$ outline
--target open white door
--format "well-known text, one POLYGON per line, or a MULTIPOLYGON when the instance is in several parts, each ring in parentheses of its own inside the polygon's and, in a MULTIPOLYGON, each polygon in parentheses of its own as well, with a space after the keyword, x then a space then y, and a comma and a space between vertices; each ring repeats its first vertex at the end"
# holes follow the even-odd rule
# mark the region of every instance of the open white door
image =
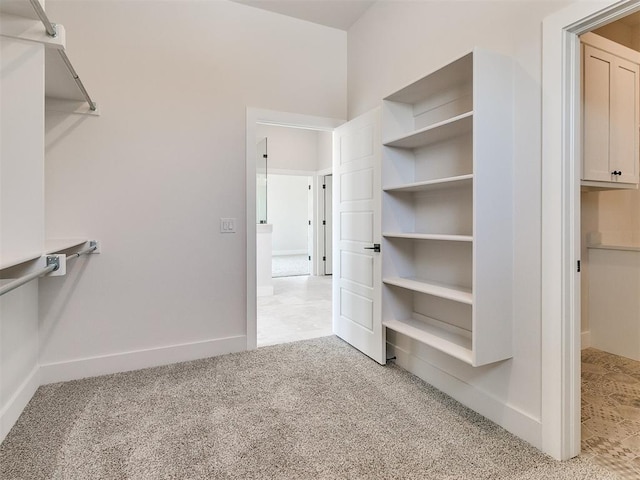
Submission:
POLYGON ((333 244, 333 330, 335 334, 381 364, 386 364, 386 349, 385 332, 381 322, 381 254, 374 250, 374 245, 380 245, 381 225, 381 213, 380 154, 381 148, 380 125, 380 109, 375 109, 337 128, 333 137, 333 205, 334 209, 333 244))

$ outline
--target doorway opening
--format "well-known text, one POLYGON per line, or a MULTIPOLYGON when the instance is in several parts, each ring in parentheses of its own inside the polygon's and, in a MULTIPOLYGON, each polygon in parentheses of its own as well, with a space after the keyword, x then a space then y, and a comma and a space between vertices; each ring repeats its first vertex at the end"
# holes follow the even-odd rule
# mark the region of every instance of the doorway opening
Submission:
POLYGON ((640 102, 640 12, 635 12, 581 35, 581 67, 582 147, 580 207, 580 254, 581 268, 580 291, 581 343, 581 451, 594 456, 595 460, 628 478, 640 477, 640 464, 634 460, 640 456, 640 329, 640 194, 638 189, 640 102))
MULTIPOLYGON (((332 168, 332 130, 340 121, 307 117, 299 124, 294 117, 282 122, 288 114, 258 111, 258 118, 250 120, 248 114, 247 133, 247 184, 249 188, 250 163, 249 142, 253 138, 256 161, 254 167, 256 200, 247 202, 248 208, 255 204, 255 212, 247 211, 247 219, 253 213, 256 220, 255 257, 257 275, 255 293, 255 339, 251 338, 252 323, 251 306, 248 299, 248 345, 254 341, 257 347, 324 336, 332 334, 332 300, 331 267, 326 264, 331 262, 331 184, 327 187, 332 168)), ((248 279, 252 270, 249 246, 248 257, 248 279)), ((249 237, 248 246, 253 243, 249 237)))
MULTIPOLYGON (((542 352, 542 449, 560 460, 578 455, 581 451, 581 342, 581 293, 583 269, 581 222, 581 196, 584 150, 583 126, 588 125, 583 116, 582 99, 583 85, 581 35, 598 29, 640 10, 640 0, 628 0, 619 2, 612 1, 607 4, 584 2, 572 4, 545 19, 543 27, 543 128, 542 189, 544 193, 542 205, 542 352)), ((607 374, 597 368, 586 367, 585 377, 607 374)), ((602 462, 622 474, 619 469, 608 461, 602 462)), ((593 406, 592 413, 601 414, 599 407, 593 406)), ((606 451, 605 440, 597 450, 606 451)), ((634 479, 639 474, 632 465, 634 479)), ((615 429, 623 428, 623 424, 617 424, 615 429)), ((600 378, 602 382, 614 378, 600 378)))

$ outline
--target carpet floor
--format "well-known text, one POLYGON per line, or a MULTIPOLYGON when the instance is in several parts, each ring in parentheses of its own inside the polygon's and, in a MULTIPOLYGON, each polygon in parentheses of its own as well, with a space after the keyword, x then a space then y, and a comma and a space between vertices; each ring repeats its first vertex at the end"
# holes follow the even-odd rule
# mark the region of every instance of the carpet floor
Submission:
POLYGON ((186 363, 51 385, 41 387, 0 447, 0 479, 18 479, 317 479, 611 479, 616 478, 585 458, 557 462, 398 367, 378 365, 335 337, 326 337, 186 363))

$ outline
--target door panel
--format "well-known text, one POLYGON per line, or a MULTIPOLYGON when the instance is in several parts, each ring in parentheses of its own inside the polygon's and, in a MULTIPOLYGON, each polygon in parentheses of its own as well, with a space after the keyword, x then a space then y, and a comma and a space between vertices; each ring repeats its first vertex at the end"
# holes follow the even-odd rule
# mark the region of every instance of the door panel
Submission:
POLYGON ((374 216, 372 211, 365 211, 363 212, 341 212, 340 217, 340 232, 339 239, 342 241, 351 241, 369 243, 373 243, 374 234, 373 232, 374 216))
POLYGON ((611 170, 618 170, 622 172, 617 181, 628 183, 638 183, 638 110, 640 106, 640 100, 638 96, 638 80, 639 66, 622 59, 617 59, 613 73, 611 100, 611 160, 610 164, 611 170))
POLYGON ((585 71, 584 82, 584 150, 583 179, 598 181, 611 181, 611 170, 609 166, 610 124, 610 101, 609 96, 611 72, 615 60, 612 55, 589 46, 585 44, 584 67, 585 71))
POLYGON ((339 192, 334 200, 334 218, 338 219, 334 227, 333 292, 334 296, 333 317, 333 327, 334 333, 379 363, 386 364, 385 331, 381 324, 381 254, 370 249, 374 243, 380 243, 381 186, 380 181, 380 110, 376 109, 353 120, 335 130, 334 135, 333 191, 339 192))
POLYGON ((367 255, 346 251, 341 251, 341 267, 342 277, 353 282, 370 288, 374 288, 373 281, 373 259, 371 255, 367 255))

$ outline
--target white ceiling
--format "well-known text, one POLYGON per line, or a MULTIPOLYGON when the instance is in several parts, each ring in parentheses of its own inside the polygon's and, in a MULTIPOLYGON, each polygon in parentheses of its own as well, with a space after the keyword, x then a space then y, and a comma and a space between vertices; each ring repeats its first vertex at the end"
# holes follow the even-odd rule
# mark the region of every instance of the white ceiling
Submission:
POLYGON ((292 17, 335 28, 347 31, 364 13, 376 0, 232 0, 232 1, 254 7, 278 13, 292 17))

